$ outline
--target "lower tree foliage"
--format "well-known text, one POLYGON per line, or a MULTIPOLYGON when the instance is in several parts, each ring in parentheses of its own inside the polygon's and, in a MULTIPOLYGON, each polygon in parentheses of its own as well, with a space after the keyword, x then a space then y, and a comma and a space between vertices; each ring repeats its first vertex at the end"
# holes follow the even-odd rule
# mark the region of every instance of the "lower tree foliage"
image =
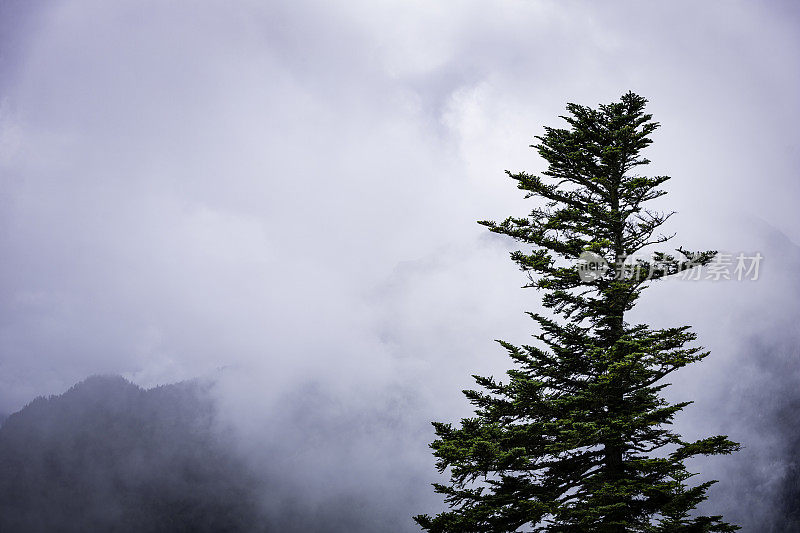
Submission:
POLYGON ((461 420, 459 427, 435 421, 437 440, 431 444, 440 472, 449 471, 450 483, 434 485, 451 509, 436 516, 415 516, 417 523, 429 532, 512 532, 520 530, 543 532, 726 532, 740 529, 717 516, 697 516, 693 511, 714 481, 694 483, 684 461, 698 455, 728 454, 739 447, 722 435, 689 442, 670 429, 675 415, 691 402, 668 403, 662 396, 668 374, 707 356, 687 326, 660 329, 627 322, 624 317, 650 282, 711 262, 716 252, 691 252, 678 248, 679 256, 656 252, 648 258, 640 257, 642 250, 672 238, 655 232, 672 214, 649 210, 642 204, 666 194, 659 187, 668 176, 644 177, 632 171, 650 162, 640 154, 652 141, 649 136, 658 126, 644 110, 646 99, 628 92, 617 102, 592 108, 569 103, 566 129, 547 128, 534 147, 549 165, 543 176, 507 173, 527 195, 541 200, 528 217, 480 222, 494 232, 512 237, 532 249, 512 253, 512 259, 529 275, 529 287, 540 289, 550 314, 529 313, 538 327, 537 344, 518 346, 499 340, 515 364, 504 381, 474 375, 480 390, 463 391, 475 408, 475 416, 461 420), (587 270, 586 260, 597 263, 594 270, 587 270))

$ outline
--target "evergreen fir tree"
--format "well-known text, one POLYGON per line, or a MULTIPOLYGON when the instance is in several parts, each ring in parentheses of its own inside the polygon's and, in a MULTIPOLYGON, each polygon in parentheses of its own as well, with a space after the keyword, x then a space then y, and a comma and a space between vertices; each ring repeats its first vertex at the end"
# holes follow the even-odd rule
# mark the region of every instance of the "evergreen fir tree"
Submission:
POLYGON ((479 222, 495 233, 510 236, 532 249, 514 252, 511 257, 528 275, 529 285, 543 291, 543 304, 552 314, 529 313, 538 326, 536 345, 517 346, 500 340, 515 364, 503 383, 490 377, 474 376, 482 391, 463 391, 475 408, 475 416, 461 420, 460 427, 434 422, 437 439, 431 444, 440 472, 449 471, 450 484, 434 484, 436 492, 443 494, 450 510, 433 517, 421 514, 414 519, 429 532, 512 532, 520 530, 548 532, 725 532, 740 529, 717 516, 693 516, 692 512, 714 482, 692 483, 684 461, 694 456, 732 453, 739 446, 721 435, 688 442, 669 428, 675 415, 691 402, 669 404, 661 395, 667 375, 709 354, 691 343, 696 336, 685 326, 661 329, 629 324, 624 317, 650 282, 710 262, 716 252, 690 252, 679 248, 679 256, 656 253, 646 260, 640 257, 644 248, 670 240, 656 230, 672 215, 645 208, 645 203, 666 194, 659 188, 668 176, 644 177, 633 172, 650 161, 641 155, 658 125, 645 110, 646 99, 629 92, 617 102, 593 108, 568 103, 567 129, 547 128, 534 147, 549 165, 543 176, 506 172, 528 196, 543 199, 528 217, 479 222), (585 271, 587 257, 605 263, 606 270, 585 271))

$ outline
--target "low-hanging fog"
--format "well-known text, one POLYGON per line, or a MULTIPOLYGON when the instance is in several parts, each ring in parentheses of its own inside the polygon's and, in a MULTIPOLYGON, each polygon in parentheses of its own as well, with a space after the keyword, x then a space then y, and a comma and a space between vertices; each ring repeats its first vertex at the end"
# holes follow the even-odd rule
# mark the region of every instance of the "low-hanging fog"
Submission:
POLYGON ((220 424, 251 471, 271 481, 259 502, 267 512, 295 522, 282 530, 359 531, 416 531, 409 515, 442 508, 428 484, 438 480, 427 445, 433 438, 429 420, 454 420, 470 412, 460 390, 471 385, 470 373, 501 375, 509 362, 494 338, 523 344, 535 330, 523 311, 537 309, 539 298, 507 257, 515 245, 487 233, 475 220, 525 214, 531 207, 502 171, 544 169, 531 145, 546 125, 558 126, 566 101, 596 106, 631 90, 645 96, 660 127, 649 150, 649 174, 674 176, 658 207, 676 212, 667 229, 678 233, 673 246, 764 255, 758 281, 664 281, 646 293, 632 318, 659 326, 691 324, 712 357, 676 376, 670 397, 697 400, 678 421, 687 436, 724 432, 745 445, 742 453, 701 463, 703 475, 721 479, 706 506, 756 531, 796 503, 800 356, 798 349, 800 239, 797 123, 800 119, 800 10, 792 2, 674 2, 667 4, 563 2, 187 2, 3 0, 0 11, 0 415, 17 411, 38 395, 59 394, 91 374, 120 374, 144 388, 199 377, 213 379, 220 424))

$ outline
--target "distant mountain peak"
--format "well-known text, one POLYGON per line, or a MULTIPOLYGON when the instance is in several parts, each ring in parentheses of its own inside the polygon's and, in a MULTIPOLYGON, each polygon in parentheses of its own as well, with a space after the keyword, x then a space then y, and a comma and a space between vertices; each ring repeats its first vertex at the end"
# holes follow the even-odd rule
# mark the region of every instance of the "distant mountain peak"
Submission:
POLYGON ((98 375, 82 380, 62 395, 38 398, 10 417, 0 428, 0 531, 231 531, 260 531, 253 479, 239 458, 232 453, 223 436, 214 431, 215 408, 207 388, 188 381, 145 390, 120 376, 98 375))

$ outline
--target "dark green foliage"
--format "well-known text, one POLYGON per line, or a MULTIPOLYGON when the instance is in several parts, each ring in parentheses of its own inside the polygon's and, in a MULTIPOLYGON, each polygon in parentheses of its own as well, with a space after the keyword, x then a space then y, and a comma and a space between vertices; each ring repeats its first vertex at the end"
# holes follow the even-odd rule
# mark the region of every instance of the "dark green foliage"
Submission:
POLYGON ((711 261, 716 252, 689 252, 679 248, 682 258, 656 252, 651 259, 638 258, 637 251, 672 238, 656 232, 671 214, 648 210, 643 204, 665 194, 660 188, 668 176, 644 177, 633 172, 649 162, 640 152, 652 142, 649 136, 659 125, 644 111, 646 99, 629 92, 620 101, 594 109, 569 103, 566 129, 547 128, 534 147, 550 166, 541 176, 507 173, 528 196, 544 200, 528 217, 479 222, 493 231, 532 246, 532 250, 514 252, 511 257, 529 276, 528 286, 543 290, 543 303, 552 315, 529 313, 538 326, 537 345, 517 346, 500 341, 516 365, 504 382, 475 375, 480 391, 464 391, 475 408, 475 417, 462 420, 460 427, 434 422, 438 438, 432 445, 440 472, 450 469, 450 483, 434 485, 451 509, 435 517, 423 515, 414 518, 425 530, 433 532, 511 532, 521 530, 556 532, 704 532, 737 530, 717 516, 691 516, 691 512, 705 497, 711 482, 693 484, 683 461, 693 456, 731 453, 739 447, 722 435, 688 443, 670 429, 675 414, 691 402, 669 404, 660 394, 670 373, 709 355, 690 343, 696 338, 687 326, 660 329, 626 323, 625 316, 649 282, 711 261), (610 268, 593 279, 580 276, 579 260, 585 251, 605 258, 610 268))

